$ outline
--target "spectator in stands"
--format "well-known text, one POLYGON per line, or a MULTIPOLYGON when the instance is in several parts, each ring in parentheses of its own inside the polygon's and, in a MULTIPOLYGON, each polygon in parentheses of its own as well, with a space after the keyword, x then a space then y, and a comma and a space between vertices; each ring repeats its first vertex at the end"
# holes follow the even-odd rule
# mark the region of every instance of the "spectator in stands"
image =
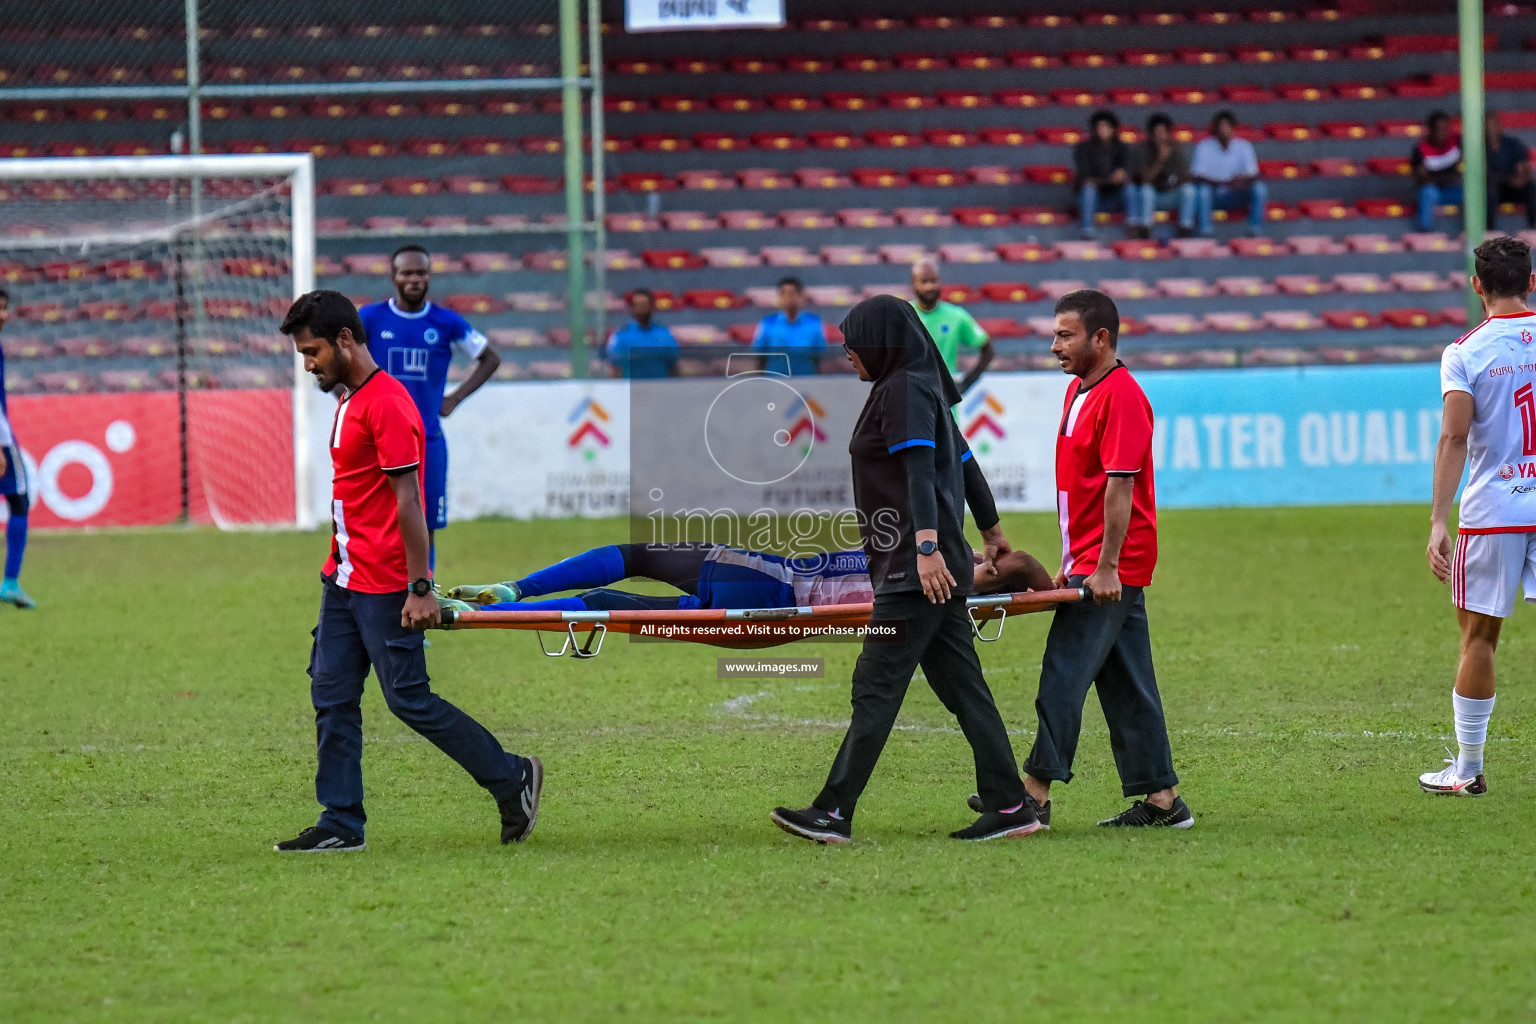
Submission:
POLYGON ((912 267, 911 284, 915 297, 914 306, 920 319, 935 343, 951 377, 956 373, 959 349, 980 349, 977 361, 959 384, 959 391, 963 394, 976 382, 995 358, 995 348, 988 334, 966 310, 955 304, 943 301, 939 271, 936 261, 926 257, 915 262, 912 267))
POLYGON ((1488 175, 1487 220, 1486 226, 1490 231, 1495 228, 1499 204, 1504 202, 1523 203, 1527 227, 1536 230, 1536 179, 1533 179, 1530 152, 1526 144, 1514 137, 1504 134, 1499 116, 1496 112, 1489 112, 1486 117, 1487 170, 1488 175))
POLYGON ((1090 136, 1074 146, 1073 156, 1083 236, 1091 239, 1096 235, 1095 220, 1098 210, 1110 212, 1118 209, 1125 213, 1128 234, 1134 237, 1141 236, 1138 193, 1131 174, 1131 149, 1119 136, 1120 124, 1114 112, 1100 109, 1089 120, 1090 136))
POLYGON ((1260 178, 1254 146, 1247 140, 1236 136, 1237 118, 1230 110, 1222 110, 1215 115, 1210 126, 1210 135, 1196 145, 1191 162, 1190 175, 1196 187, 1196 203, 1199 234, 1214 235, 1214 210, 1248 210, 1248 233, 1254 236, 1262 235, 1267 199, 1267 186, 1260 178))
POLYGON ((612 367, 612 376, 633 379, 658 379, 673 375, 679 354, 678 344, 667 327, 653 322, 655 300, 653 292, 646 288, 637 288, 630 293, 627 300, 631 321, 612 334, 607 344, 606 355, 612 367))
POLYGON ((1450 115, 1443 110, 1434 110, 1426 120, 1426 134, 1415 143, 1411 153, 1411 169, 1418 191, 1417 229, 1422 232, 1431 231, 1437 206, 1445 204, 1460 206, 1464 200, 1463 187, 1461 137, 1453 131, 1450 115))
POLYGON ((762 319, 757 327, 751 347, 755 352, 765 355, 781 355, 786 359, 764 359, 763 369, 781 372, 787 359, 789 374, 795 377, 813 375, 817 372, 819 356, 826 348, 826 338, 822 322, 817 315, 804 311, 804 285, 798 278, 791 276, 780 280, 777 285, 777 299, 779 311, 762 319))
POLYGON ((1158 112, 1147 121, 1146 140, 1137 154, 1135 178, 1140 192, 1139 220, 1144 226, 1139 235, 1149 239, 1158 210, 1177 211, 1177 233, 1180 238, 1193 235, 1196 204, 1196 187, 1190 180, 1190 158, 1188 149, 1174 138, 1174 123, 1168 115, 1158 112))

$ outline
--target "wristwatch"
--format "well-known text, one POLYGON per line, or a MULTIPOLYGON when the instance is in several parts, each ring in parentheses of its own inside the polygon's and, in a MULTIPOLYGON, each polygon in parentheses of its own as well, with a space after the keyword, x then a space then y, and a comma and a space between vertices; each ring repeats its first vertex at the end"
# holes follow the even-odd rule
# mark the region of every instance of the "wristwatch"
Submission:
POLYGON ((433 588, 431 580, 427 578, 419 578, 412 581, 409 588, 412 595, 420 597, 425 596, 433 592, 433 588))
POLYGON ((930 540, 921 542, 917 546, 918 553, 925 556, 933 554, 937 549, 937 542, 930 540))

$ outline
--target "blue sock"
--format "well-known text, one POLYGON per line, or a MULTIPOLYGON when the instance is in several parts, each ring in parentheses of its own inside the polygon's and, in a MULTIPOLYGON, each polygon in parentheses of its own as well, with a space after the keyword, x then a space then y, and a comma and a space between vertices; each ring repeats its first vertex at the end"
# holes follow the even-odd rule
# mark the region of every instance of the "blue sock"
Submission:
POLYGON ((15 580, 19 575, 26 545, 28 528, 28 516, 24 513, 19 515, 13 513, 8 519, 6 531, 6 554, 4 568, 4 579, 15 580))
POLYGON ((610 545, 590 550, 540 570, 516 582, 521 596, 533 597, 570 590, 583 590, 607 586, 625 578, 626 572, 622 553, 616 545, 610 545))
POLYGON ((481 610, 490 611, 585 611, 589 608, 580 598, 570 597, 528 602, 506 602, 481 606, 481 610))

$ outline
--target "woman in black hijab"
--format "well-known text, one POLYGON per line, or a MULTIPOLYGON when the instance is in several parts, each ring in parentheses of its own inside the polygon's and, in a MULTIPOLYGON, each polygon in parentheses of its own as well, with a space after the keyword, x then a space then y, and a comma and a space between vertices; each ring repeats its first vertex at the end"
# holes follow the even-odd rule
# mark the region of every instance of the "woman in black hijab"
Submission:
POLYGON ((810 807, 799 810, 777 808, 770 818, 787 832, 822 843, 850 842, 852 814, 891 730, 915 668, 921 664, 930 687, 956 718, 973 749, 982 814, 974 824, 951 834, 954 838, 980 840, 1031 834, 1042 826, 1023 786, 1006 730, 982 674, 964 601, 972 586, 973 555, 964 535, 963 518, 967 502, 984 539, 986 562, 1008 549, 988 486, 949 410, 961 398, 933 342, 910 304, 889 295, 860 302, 841 324, 849 357, 861 379, 874 382, 850 441, 855 505, 875 595, 872 623, 895 625, 897 637, 866 639, 852 678, 852 720, 824 788, 810 807))

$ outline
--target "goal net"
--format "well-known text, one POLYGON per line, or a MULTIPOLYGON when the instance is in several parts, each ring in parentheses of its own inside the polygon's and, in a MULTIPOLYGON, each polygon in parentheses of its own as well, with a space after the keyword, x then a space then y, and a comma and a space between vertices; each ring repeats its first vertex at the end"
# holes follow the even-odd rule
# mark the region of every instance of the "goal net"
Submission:
POLYGON ((9 319, 1 334, 11 421, 27 462, 36 524, 48 526, 156 525, 185 521, 235 528, 313 526, 306 459, 306 391, 314 388, 277 326, 295 295, 314 288, 313 173, 310 155, 287 155, 0 160, 0 286, 9 292, 9 319))

